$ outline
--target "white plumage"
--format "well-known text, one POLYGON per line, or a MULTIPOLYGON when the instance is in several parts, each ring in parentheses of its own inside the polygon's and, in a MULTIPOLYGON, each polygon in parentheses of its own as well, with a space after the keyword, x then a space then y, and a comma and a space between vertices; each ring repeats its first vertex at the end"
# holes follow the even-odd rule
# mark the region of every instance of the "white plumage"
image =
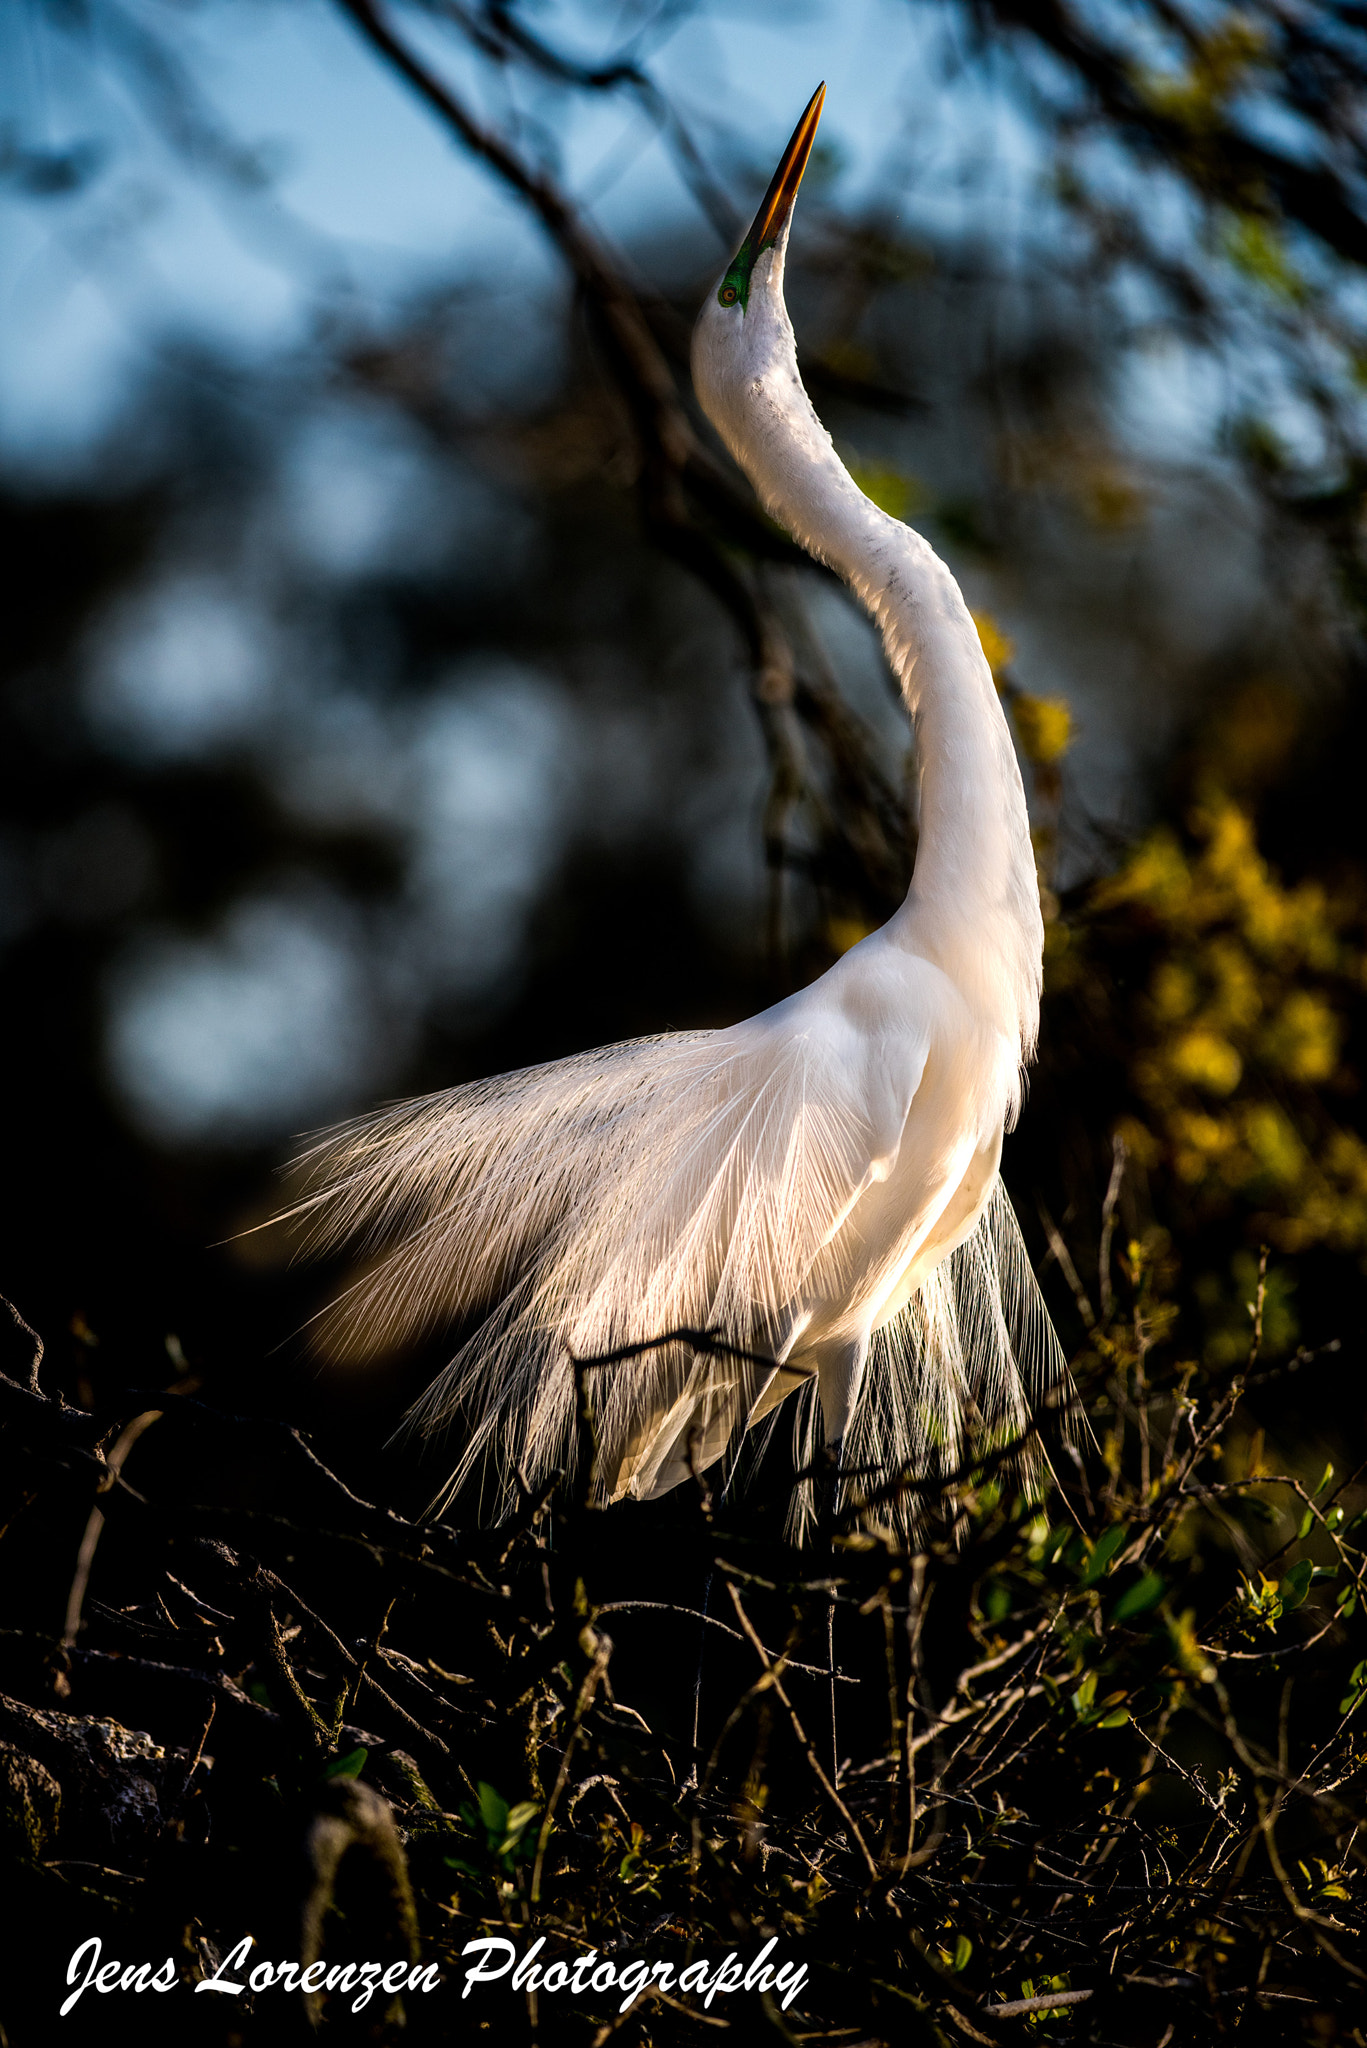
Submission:
MULTIPOLYGON (((377 1112, 328 1136, 302 1159, 308 1190, 296 1208, 316 1246, 357 1245, 370 1267, 329 1313, 331 1341, 363 1355, 459 1322, 474 1330, 413 1411, 424 1431, 458 1436, 446 1497, 479 1472, 505 1506, 516 1474, 533 1485, 571 1462, 576 1438, 575 1364, 686 1330, 706 1333, 752 1358, 672 1342, 588 1374, 597 1444, 596 1498, 652 1498, 713 1463, 795 1395, 800 1457, 815 1449, 817 1420, 867 1492, 875 1472, 954 1470, 971 1442, 1021 1438, 1035 1404, 1066 1385, 1066 1369, 996 1169, 1037 1033, 1043 933, 1025 798, 1010 735, 975 628, 954 578, 921 537, 874 506, 850 479, 802 386, 781 286, 790 212, 820 110, 819 93, 800 123, 749 236, 696 324, 692 367, 699 400, 775 519, 844 578, 878 622, 916 732, 921 828, 914 880, 902 909, 807 989, 729 1029, 638 1039, 377 1112)), ((886 1498, 881 1518, 906 1527, 915 1497, 886 1498)))

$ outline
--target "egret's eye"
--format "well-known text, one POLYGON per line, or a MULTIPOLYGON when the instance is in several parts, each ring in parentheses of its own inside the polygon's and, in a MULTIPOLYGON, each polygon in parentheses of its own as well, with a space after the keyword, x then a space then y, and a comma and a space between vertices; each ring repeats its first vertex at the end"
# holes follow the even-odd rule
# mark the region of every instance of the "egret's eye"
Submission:
POLYGON ((735 285, 727 283, 720 290, 718 295, 720 303, 728 306, 736 303, 739 295, 735 285))

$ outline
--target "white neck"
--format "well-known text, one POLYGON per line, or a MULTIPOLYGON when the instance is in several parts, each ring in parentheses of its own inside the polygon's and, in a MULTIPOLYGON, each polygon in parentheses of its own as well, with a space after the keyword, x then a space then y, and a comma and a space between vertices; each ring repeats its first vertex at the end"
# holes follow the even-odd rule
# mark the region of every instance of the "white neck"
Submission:
POLYGON ((920 835, 914 877, 904 906, 889 923, 888 933, 944 968, 982 1019, 1018 1041, 1022 1059, 1032 1053, 1038 1026, 1043 930, 1024 790, 1007 723, 971 616, 952 574, 920 535, 881 511, 859 490, 837 454, 799 378, 792 329, 782 301, 782 249, 759 258, 742 330, 735 314, 705 309, 695 334, 693 369, 700 400, 770 512, 808 552, 840 573, 878 623, 915 730, 920 781, 920 835))

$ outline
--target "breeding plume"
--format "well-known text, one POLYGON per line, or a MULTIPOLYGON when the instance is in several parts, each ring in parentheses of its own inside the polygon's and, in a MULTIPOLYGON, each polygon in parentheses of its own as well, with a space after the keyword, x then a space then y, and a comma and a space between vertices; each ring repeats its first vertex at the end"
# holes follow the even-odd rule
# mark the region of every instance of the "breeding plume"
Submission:
MULTIPOLYGON (((839 574, 878 624, 915 732, 921 827, 913 882, 899 911, 803 991, 727 1029, 640 1039, 454 1089, 375 1114, 330 1135, 301 1162, 309 1179, 299 1209, 318 1245, 354 1244, 368 1264, 330 1313, 333 1336, 361 1355, 458 1325, 460 1348, 417 1404, 413 1419, 453 1448, 446 1497, 475 1475, 505 1503, 514 1472, 533 1485, 572 1461, 576 1436, 576 1363, 655 1344, 585 1375, 595 1418, 597 1499, 654 1498, 729 1454, 787 1403, 806 1465, 822 1433, 867 1494, 874 1474, 954 1469, 971 1441, 1021 1439, 1034 1406, 1067 1375, 997 1171, 1004 1129, 1015 1119, 1038 1028, 1043 928, 1025 798, 1011 738, 975 626, 953 577, 922 537, 870 502, 844 468, 803 387, 782 288, 794 201, 819 120, 824 87, 806 109, 747 237, 699 315, 691 358, 698 400, 770 513, 813 556, 839 574)), ((879 1514, 905 1525, 913 1495, 884 1489, 879 1514)))

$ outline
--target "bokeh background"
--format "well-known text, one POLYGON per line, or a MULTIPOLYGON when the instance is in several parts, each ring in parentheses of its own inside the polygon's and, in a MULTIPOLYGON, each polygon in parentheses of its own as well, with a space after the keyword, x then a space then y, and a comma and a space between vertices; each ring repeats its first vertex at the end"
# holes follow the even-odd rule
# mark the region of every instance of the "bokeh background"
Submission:
POLYGON ((326 1282, 247 1229, 269 1214, 295 1135, 376 1102, 647 1030, 730 1021, 808 978, 885 914, 904 884, 915 817, 908 732, 869 627, 839 589, 768 528, 692 406, 688 329, 818 79, 829 101, 792 239, 789 292, 808 386, 864 488, 926 531, 962 580, 1011 711, 1031 790, 1050 925, 1043 1063, 1005 1171, 1066 1332, 1078 1326, 1049 1230, 1083 1262, 1122 1140, 1121 1228, 1182 1306, 1177 1344, 1217 1365, 1238 1355, 1260 1244, 1271 1247, 1268 1341, 1281 1354, 1338 1340, 1272 1419, 1307 1463, 1361 1431, 1362 1258, 1367 1254, 1361 790, 1367 258, 1360 11, 935 0, 409 0, 379 13, 361 0, 14 0, 0 12, 0 961, 7 1146, 0 1281, 85 1400, 108 1373, 151 1384, 183 1355, 197 1373, 308 1404, 317 1366, 294 1336, 326 1282), (643 400, 642 361, 675 395, 643 400))

